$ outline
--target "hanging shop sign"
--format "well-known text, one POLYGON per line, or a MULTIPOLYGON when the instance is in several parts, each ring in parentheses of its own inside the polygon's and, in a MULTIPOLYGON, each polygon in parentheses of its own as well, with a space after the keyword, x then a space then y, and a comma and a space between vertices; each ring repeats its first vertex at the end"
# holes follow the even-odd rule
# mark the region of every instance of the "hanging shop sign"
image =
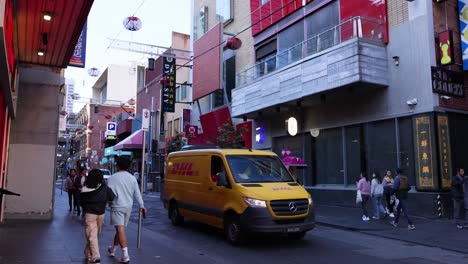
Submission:
POLYGON ((438 35, 439 48, 440 58, 439 64, 443 65, 447 65, 454 64, 454 49, 453 42, 452 31, 448 30, 447 31, 441 32, 438 35))
POLYGON ((460 35, 462 52, 463 62, 463 68, 465 71, 468 70, 468 0, 459 0, 458 2, 458 6, 460 25, 460 35))
POLYGON ((162 112, 170 112, 175 113, 175 102, 176 68, 176 59, 169 57, 163 57, 163 74, 162 78, 169 80, 162 85, 162 112))
POLYGON ((440 167, 441 183, 442 189, 448 190, 451 186, 451 176, 452 178, 451 171, 452 171, 451 160, 450 140, 449 135, 448 116, 439 114, 437 117, 438 142, 439 161, 440 167))
POLYGON ((441 94, 445 94, 447 95, 463 97, 464 95, 464 77, 462 72, 458 72, 452 71, 438 67, 431 67, 432 84, 432 88, 434 92, 441 94))
POLYGON ((86 21, 79 37, 72 56, 69 62, 69 66, 71 66, 83 68, 85 67, 86 51, 87 30, 87 23, 86 21))
POLYGON ((414 121, 415 129, 414 128, 415 134, 415 138, 414 145, 415 143, 416 165, 416 185, 419 190, 435 190, 437 187, 437 182, 435 178, 436 174, 434 161, 433 154, 433 140, 432 119, 430 115, 415 117, 414 121))

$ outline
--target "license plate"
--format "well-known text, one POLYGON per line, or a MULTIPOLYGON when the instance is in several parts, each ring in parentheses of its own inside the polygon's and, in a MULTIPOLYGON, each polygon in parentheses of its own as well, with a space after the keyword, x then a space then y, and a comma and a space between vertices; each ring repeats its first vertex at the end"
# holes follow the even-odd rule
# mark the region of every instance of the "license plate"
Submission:
POLYGON ((287 232, 289 233, 290 232, 299 232, 300 230, 300 228, 296 227, 294 228, 287 228, 287 232))

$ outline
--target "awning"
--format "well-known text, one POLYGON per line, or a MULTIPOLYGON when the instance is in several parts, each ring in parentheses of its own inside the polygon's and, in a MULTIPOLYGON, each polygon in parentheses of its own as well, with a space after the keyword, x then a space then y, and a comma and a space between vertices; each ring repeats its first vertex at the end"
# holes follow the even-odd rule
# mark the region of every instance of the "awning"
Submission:
POLYGON ((104 155, 105 157, 112 156, 131 156, 132 154, 132 152, 128 151, 120 151, 120 154, 119 151, 114 150, 113 146, 104 149, 104 155))
POLYGON ((125 150, 138 149, 142 149, 143 133, 143 129, 142 131, 141 129, 136 131, 126 138, 114 146, 114 150, 122 150, 127 149, 125 150))

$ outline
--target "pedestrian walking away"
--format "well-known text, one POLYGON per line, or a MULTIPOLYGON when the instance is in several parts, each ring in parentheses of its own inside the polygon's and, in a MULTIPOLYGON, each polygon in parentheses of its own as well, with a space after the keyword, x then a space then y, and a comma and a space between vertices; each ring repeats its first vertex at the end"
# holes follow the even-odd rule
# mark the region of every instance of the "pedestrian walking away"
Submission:
POLYGON ((77 216, 80 216, 81 212, 80 199, 80 195, 86 175, 87 171, 87 169, 83 167, 79 169, 79 175, 78 175, 74 178, 75 196, 75 200, 77 204, 77 209, 76 207, 77 212, 77 216))
POLYGON ((373 216, 372 218, 377 220, 378 218, 379 220, 382 213, 385 218, 387 215, 387 213, 381 202, 383 195, 383 186, 382 181, 380 175, 379 176, 377 172, 372 173, 371 190, 371 196, 374 212, 373 216))
POLYGON ((114 225, 116 232, 114 238, 113 245, 109 246, 108 252, 111 257, 114 257, 116 249, 120 246, 122 250, 122 257, 118 260, 122 263, 130 263, 130 258, 128 250, 128 245, 125 230, 129 220, 133 205, 134 199, 136 199, 139 205, 140 210, 143 215, 146 215, 146 211, 137 181, 134 176, 127 171, 131 163, 130 159, 124 156, 118 157, 116 162, 117 168, 117 172, 108 179, 108 184, 115 194, 116 197, 111 204, 111 224, 114 225))
POLYGON ((407 176, 402 175, 402 171, 399 167, 397 170, 397 175, 394 180, 393 189, 395 195, 399 202, 396 209, 396 213, 395 220, 390 223, 395 227, 397 227, 402 212, 403 212, 408 222, 408 229, 414 231, 415 227, 408 214, 407 209, 406 201, 408 197, 408 192, 411 188, 409 185, 407 176))
POLYGON ((395 200, 393 196, 393 188, 394 180, 393 178, 390 170, 386 170, 384 178, 383 181, 383 185, 384 193, 386 204, 386 210, 388 215, 393 218, 394 216, 394 210, 395 200))
MULTIPOLYGON (((452 179, 451 186, 451 190, 453 205, 453 218, 458 229, 463 229, 463 225, 462 208, 466 208, 466 205, 464 205, 464 184, 465 180, 464 171, 463 167, 456 169, 456 175, 452 179)), ((467 223, 465 220, 465 226, 467 223)))
POLYGON ((115 195, 111 189, 105 184, 102 171, 98 169, 92 169, 86 178, 80 196, 81 206, 82 204, 85 227, 86 246, 84 252, 84 253, 88 263, 100 263, 100 254, 99 249, 98 236, 101 232, 104 221, 106 203, 112 202, 115 197, 115 195))
POLYGON ((362 200, 361 205, 363 213, 362 220, 365 221, 369 221, 370 219, 368 215, 367 206, 367 204, 370 198, 370 192, 371 190, 368 177, 367 176, 364 172, 361 172, 360 177, 360 179, 357 184, 357 188, 361 193, 362 200))
POLYGON ((72 212, 73 209, 77 208, 78 204, 77 204, 75 199, 74 198, 75 194, 74 179, 76 176, 76 170, 74 169, 70 169, 68 173, 68 175, 65 182, 65 190, 68 194, 69 208, 69 212, 72 212))

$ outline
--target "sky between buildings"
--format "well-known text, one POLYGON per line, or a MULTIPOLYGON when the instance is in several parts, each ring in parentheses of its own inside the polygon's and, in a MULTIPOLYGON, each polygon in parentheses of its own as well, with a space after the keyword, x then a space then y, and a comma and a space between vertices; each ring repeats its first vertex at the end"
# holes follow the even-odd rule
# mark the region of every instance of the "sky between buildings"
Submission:
MULTIPOLYGON (((95 0, 92 8, 88 17, 87 30, 86 64, 84 69, 73 67, 68 67, 65 71, 65 78, 74 78, 75 84, 75 93, 79 93, 81 97, 88 98, 92 95, 91 88, 97 78, 88 75, 88 68, 96 67, 102 73, 109 64, 131 64, 133 61, 141 63, 146 62, 148 57, 141 54, 134 54, 114 49, 108 47, 110 43, 110 39, 118 39, 145 43, 167 47, 171 45, 171 32, 174 31, 186 34, 190 34, 191 19, 191 0, 95 0), (134 32, 126 30, 123 25, 123 20, 127 17, 134 15, 138 17, 142 20, 142 29, 134 32)), ((81 101, 74 102, 74 112, 79 111, 85 104, 81 101)))

